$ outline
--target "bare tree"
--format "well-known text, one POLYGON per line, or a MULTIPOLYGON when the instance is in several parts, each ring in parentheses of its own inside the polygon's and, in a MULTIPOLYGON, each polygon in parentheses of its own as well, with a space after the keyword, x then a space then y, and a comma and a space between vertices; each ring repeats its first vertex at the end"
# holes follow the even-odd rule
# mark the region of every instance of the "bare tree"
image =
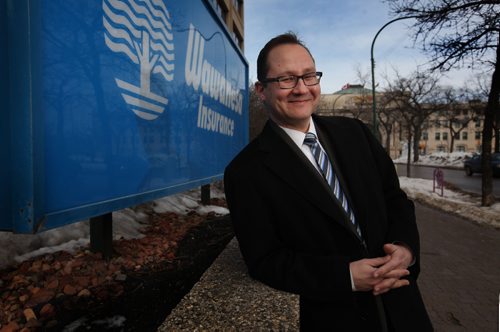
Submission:
POLYGON ((413 147, 413 162, 418 161, 419 155, 419 143, 424 125, 431 114, 436 112, 442 108, 442 90, 438 85, 438 78, 432 75, 427 75, 417 71, 413 73, 407 78, 401 76, 396 70, 395 74, 396 78, 392 81, 387 81, 388 87, 386 90, 387 102, 393 103, 398 109, 403 123, 406 129, 408 146, 408 175, 409 173, 409 166, 411 162, 411 151, 413 147))
POLYGON ((262 103, 257 94, 255 90, 255 86, 252 82, 249 88, 249 124, 250 140, 254 139, 262 130, 268 118, 268 116, 263 107, 262 103))
POLYGON ((494 202, 491 160, 492 141, 494 124, 499 122, 500 72, 500 18, 500 2, 495 0, 384 0, 389 4, 393 13, 399 16, 419 16, 414 26, 415 32, 415 40, 422 42, 423 50, 430 54, 433 65, 432 70, 446 71, 452 68, 467 65, 474 66, 479 63, 488 65, 492 68, 491 81, 486 108, 484 114, 484 122, 482 140, 482 206, 491 206, 494 202))
POLYGON ((463 90, 462 91, 449 87, 444 90, 445 105, 446 109, 436 121, 438 121, 442 118, 446 119, 446 124, 450 133, 450 152, 454 152, 454 147, 455 139, 459 138, 462 131, 467 128, 471 121, 476 121, 478 117, 477 110, 473 103, 467 103, 466 96, 467 98, 467 92, 463 90))
MULTIPOLYGON (((489 88, 491 85, 491 77, 490 77, 484 73, 479 74, 475 75, 474 79, 471 80, 472 84, 467 88, 471 100, 477 101, 475 104, 476 108, 480 107, 481 114, 484 114, 485 106, 488 99, 489 93, 489 88)), ((493 127, 494 152, 500 152, 500 112, 496 112, 493 127)))
POLYGON ((381 133, 380 137, 385 138, 385 142, 383 144, 388 154, 392 153, 391 152, 391 138, 395 129, 398 126, 400 117, 398 109, 396 104, 392 100, 391 94, 384 94, 378 97, 377 110, 377 116, 378 122, 380 125, 378 130, 383 129, 385 136, 381 133))

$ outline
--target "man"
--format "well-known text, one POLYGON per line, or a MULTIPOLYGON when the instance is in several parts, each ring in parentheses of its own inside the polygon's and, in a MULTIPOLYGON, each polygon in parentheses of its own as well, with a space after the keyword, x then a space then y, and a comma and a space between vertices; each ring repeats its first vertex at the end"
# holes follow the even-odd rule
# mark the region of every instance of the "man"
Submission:
POLYGON ((251 276, 274 288, 300 295, 300 330, 315 331, 430 331, 432 328, 415 281, 419 272, 419 240, 413 204, 401 189, 392 161, 366 127, 357 120, 338 117, 323 118, 314 115, 320 96, 319 83, 322 73, 316 71, 314 59, 303 43, 292 32, 272 38, 261 51, 257 61, 258 80, 256 90, 270 118, 261 134, 244 149, 227 167, 224 180, 227 200, 240 248, 251 276))

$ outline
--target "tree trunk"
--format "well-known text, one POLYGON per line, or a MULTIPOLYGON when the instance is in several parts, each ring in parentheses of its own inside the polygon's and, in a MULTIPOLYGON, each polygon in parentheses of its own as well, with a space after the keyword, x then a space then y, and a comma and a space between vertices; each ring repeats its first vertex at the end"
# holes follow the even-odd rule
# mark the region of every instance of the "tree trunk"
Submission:
POLYGON ((407 177, 410 178, 411 176, 411 153, 412 139, 411 130, 410 128, 408 135, 408 142, 407 147, 408 151, 407 158, 407 177))
POLYGON ((387 126, 386 128, 385 126, 386 132, 386 144, 385 148, 388 154, 390 155, 390 145, 392 129, 391 126, 387 126))
POLYGON ((451 132, 450 147, 450 151, 448 152, 452 153, 454 149, 454 142, 455 140, 453 132, 451 132))
POLYGON ((500 111, 497 107, 496 112, 496 119, 494 129, 494 140, 495 144, 494 145, 494 150, 497 154, 498 153, 500 152, 500 111))
POLYGON ((491 87, 485 112, 482 140, 482 167, 483 171, 482 176, 482 206, 491 206, 495 200, 493 193, 493 185, 491 160, 493 125, 496 117, 496 111, 498 113, 500 89, 500 39, 497 45, 495 69, 492 76, 491 87))
POLYGON ((421 127, 419 126, 415 126, 414 129, 413 149, 413 161, 416 162, 419 160, 419 143, 421 135, 421 127))

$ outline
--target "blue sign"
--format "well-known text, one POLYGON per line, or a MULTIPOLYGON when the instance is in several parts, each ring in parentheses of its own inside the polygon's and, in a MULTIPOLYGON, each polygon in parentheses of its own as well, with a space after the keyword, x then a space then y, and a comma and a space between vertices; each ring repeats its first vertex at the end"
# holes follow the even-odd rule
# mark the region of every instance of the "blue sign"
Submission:
POLYGON ((7 44, 7 19, 6 6, 3 4, 0 5, 0 217, 0 227, 5 228, 12 226, 11 215, 11 192, 10 194, 11 185, 9 173, 11 164, 10 155, 10 147, 11 143, 10 138, 11 133, 9 124, 10 118, 8 110, 9 101, 8 96, 8 67, 4 64, 8 63, 7 54, 7 48, 3 46, 7 44))
POLYGON ((17 232, 35 232, 59 226, 202 185, 221 178, 225 166, 248 141, 248 64, 218 17, 209 1, 195 0, 176 1, 158 0, 0 0, 0 76, 2 82, 2 104, 6 99, 8 107, 2 107, 1 130, 1 157, 9 162, 1 167, 1 180, 7 184, 0 193, 1 213, 13 218, 1 221, 0 228, 17 232))

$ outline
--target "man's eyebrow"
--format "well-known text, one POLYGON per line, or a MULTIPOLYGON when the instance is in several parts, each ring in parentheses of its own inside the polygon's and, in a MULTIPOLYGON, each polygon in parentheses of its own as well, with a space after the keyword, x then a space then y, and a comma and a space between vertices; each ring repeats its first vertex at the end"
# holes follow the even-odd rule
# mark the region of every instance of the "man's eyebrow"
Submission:
POLYGON ((316 72, 316 69, 314 68, 310 68, 305 70, 304 70, 302 74, 297 74, 296 72, 290 71, 286 71, 282 73, 275 75, 274 77, 292 76, 300 76, 305 74, 314 73, 316 72))

